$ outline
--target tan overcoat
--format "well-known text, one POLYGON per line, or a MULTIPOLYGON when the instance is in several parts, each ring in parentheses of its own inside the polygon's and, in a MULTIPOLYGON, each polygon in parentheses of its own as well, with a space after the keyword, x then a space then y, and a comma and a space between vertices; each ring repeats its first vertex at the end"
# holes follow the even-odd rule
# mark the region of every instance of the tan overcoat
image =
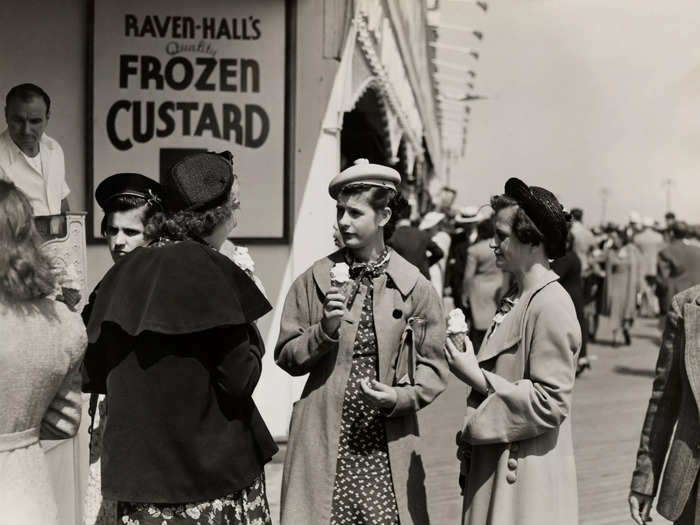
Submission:
MULTIPOLYGON (((293 410, 283 477, 281 505, 281 525, 327 525, 330 520, 344 394, 352 366, 352 351, 366 290, 363 286, 342 321, 337 341, 330 339, 321 330, 323 299, 330 285, 329 271, 334 263, 343 261, 342 254, 338 252, 318 261, 294 282, 285 302, 279 339, 275 349, 276 363, 293 376, 310 373, 303 392, 293 410)), ((424 483, 425 475, 418 447, 419 434, 416 411, 430 403, 444 390, 447 370, 444 357, 445 323, 441 302, 429 281, 412 265, 393 251, 384 274, 374 281, 374 318, 379 358, 379 380, 387 385, 393 383, 400 339, 407 321, 412 316, 423 317, 426 327, 425 339, 417 354, 414 386, 399 386, 397 405, 385 419, 385 425, 393 484, 402 525, 428 524, 424 483)))
POLYGON ((573 303, 552 271, 530 292, 525 294, 483 343, 477 356, 492 391, 486 397, 477 393, 470 394, 463 438, 471 447, 471 457, 463 467, 467 472, 464 496, 463 525, 574 525, 578 524, 576 475, 571 431, 570 412, 578 351, 581 343, 581 334, 573 303))

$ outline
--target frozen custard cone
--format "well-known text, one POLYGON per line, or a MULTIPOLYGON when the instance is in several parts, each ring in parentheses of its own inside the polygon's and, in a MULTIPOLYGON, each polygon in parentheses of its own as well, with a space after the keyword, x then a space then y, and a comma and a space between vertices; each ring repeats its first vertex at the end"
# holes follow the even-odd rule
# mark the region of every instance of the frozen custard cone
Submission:
POLYGON ((459 351, 465 351, 466 347, 466 339, 469 330, 463 311, 458 308, 454 308, 449 314, 448 318, 447 335, 455 345, 459 351))

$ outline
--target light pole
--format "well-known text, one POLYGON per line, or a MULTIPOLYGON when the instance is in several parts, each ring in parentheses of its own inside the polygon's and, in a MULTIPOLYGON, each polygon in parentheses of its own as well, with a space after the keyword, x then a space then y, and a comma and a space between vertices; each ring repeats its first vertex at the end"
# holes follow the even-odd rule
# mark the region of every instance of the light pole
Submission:
POLYGON ((675 180, 670 177, 665 178, 661 184, 666 187, 666 212, 672 212, 671 203, 671 189, 675 184, 675 180))
POLYGON ((600 189, 602 206, 601 225, 606 225, 607 213, 607 202, 610 191, 609 188, 604 186, 600 189))

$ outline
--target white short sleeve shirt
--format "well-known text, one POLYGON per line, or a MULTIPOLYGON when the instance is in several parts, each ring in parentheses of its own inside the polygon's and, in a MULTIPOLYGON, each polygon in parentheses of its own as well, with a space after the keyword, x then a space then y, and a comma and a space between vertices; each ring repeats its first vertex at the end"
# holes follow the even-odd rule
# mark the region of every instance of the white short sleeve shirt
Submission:
POLYGON ((61 210, 61 202, 71 191, 65 181, 65 165, 63 151, 58 142, 45 134, 41 136, 39 155, 33 158, 27 157, 12 140, 7 129, 0 136, 0 177, 11 181, 27 195, 33 207, 35 216, 60 214, 61 210))

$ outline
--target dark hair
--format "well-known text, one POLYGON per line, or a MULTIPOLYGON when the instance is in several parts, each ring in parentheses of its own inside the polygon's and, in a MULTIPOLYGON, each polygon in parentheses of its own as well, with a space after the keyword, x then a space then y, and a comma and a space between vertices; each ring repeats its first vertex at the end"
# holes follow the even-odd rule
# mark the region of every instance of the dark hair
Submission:
POLYGON ((145 198, 133 195, 117 195, 109 200, 105 206, 104 211, 104 216, 101 222, 101 233, 104 237, 107 226, 107 220, 110 215, 115 212, 121 212, 136 209, 145 206, 144 212, 142 220, 145 225, 152 216, 161 209, 156 205, 145 198))
POLYGON ((491 198, 490 204, 496 215, 503 209, 511 207, 518 207, 514 215, 511 227, 513 235, 522 243, 537 246, 541 244, 544 246, 545 254, 549 257, 554 250, 549 245, 543 235, 537 228, 532 221, 514 199, 506 195, 496 195, 491 198))
POLYGON ((230 218, 238 205, 238 197, 239 191, 238 180, 235 176, 232 185, 232 192, 225 203, 207 210, 184 210, 172 213, 157 212, 147 222, 144 232, 145 237, 151 240, 165 239, 175 241, 190 239, 201 239, 208 236, 221 224, 230 218))
POLYGON ((364 184, 350 184, 341 189, 338 196, 352 196, 361 194, 367 192, 367 199, 370 206, 376 211, 380 211, 387 207, 391 209, 392 214, 389 220, 383 229, 384 236, 384 240, 388 241, 395 231, 396 223, 399 219, 400 210, 402 197, 400 193, 390 189, 364 184))
POLYGON ((391 212, 397 216, 397 220, 409 219, 411 214, 411 207, 409 203, 405 197, 399 192, 394 199, 395 212, 393 208, 391 212))
POLYGON ((50 114, 51 100, 47 93, 40 87, 34 84, 28 83, 23 83, 11 88, 7 94, 5 100, 5 105, 9 106, 12 100, 16 99, 27 102, 34 98, 40 97, 44 100, 46 107, 46 114, 50 114))
POLYGON ((50 260, 40 249, 41 240, 34 226, 33 211, 28 199, 12 182, 0 180, 0 251, 0 294, 14 300, 25 301, 46 297, 55 290, 55 278, 50 260))
POLYGON ((476 228, 479 240, 491 239, 494 235, 494 227, 492 218, 488 218, 483 220, 478 223, 476 228))
POLYGON ((678 239, 683 239, 687 238, 690 230, 688 224, 683 221, 674 221, 670 226, 670 230, 673 238, 678 239))
POLYGON ((579 208, 572 208, 570 214, 571 212, 571 217, 575 220, 581 222, 583 217, 583 210, 579 208))
POLYGON ((669 212, 666 213, 664 217, 667 219, 674 220, 675 218, 675 213, 669 211, 669 212))

